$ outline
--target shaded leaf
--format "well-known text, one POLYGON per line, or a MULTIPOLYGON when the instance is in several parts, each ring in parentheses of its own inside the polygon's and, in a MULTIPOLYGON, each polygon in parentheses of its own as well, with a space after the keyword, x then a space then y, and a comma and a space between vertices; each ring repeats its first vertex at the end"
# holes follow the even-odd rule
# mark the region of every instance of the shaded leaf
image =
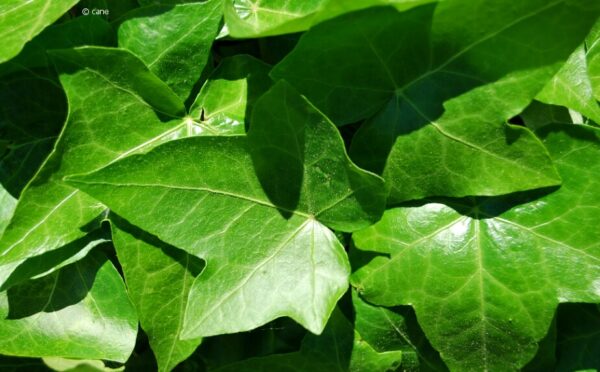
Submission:
POLYGON ((570 116, 567 108, 560 106, 544 104, 538 101, 533 101, 524 111, 519 114, 526 126, 532 130, 536 130, 548 124, 571 124, 572 120, 570 116))
POLYGON ((50 26, 28 43, 18 55, 9 61, 0 65, 0 75, 24 69, 48 68, 49 71, 43 75, 53 75, 53 70, 47 55, 47 50, 58 49, 65 49, 78 46, 91 45, 113 46, 116 42, 114 33, 110 24, 98 16, 91 15, 84 17, 77 17, 69 21, 50 26))
POLYGON ((354 328, 369 345, 378 353, 393 351, 401 351, 402 355, 401 371, 443 371, 447 370, 438 353, 433 349, 420 329, 413 311, 409 308, 388 308, 372 305, 364 301, 353 289, 352 297, 355 313, 354 328))
POLYGON ((141 325, 148 337, 160 371, 169 371, 182 361, 189 357, 200 343, 202 339, 179 340, 183 324, 184 313, 188 299, 188 294, 194 278, 202 270, 202 264, 198 259, 164 243, 115 216, 111 216, 114 245, 125 277, 130 296, 137 310, 141 325))
POLYGON ((66 98, 58 82, 51 76, 29 70, 24 70, 0 77, 0 103, 2 107, 0 114, 0 135, 6 143, 6 149, 0 153, 0 182, 4 187, 14 198, 18 198, 26 184, 30 181, 52 150, 57 137, 66 119, 67 113, 66 98))
POLYGON ((558 343, 556 352, 558 361, 556 371, 596 370, 600 370, 600 356, 597 354, 600 349, 600 312, 597 304, 564 304, 559 307, 557 315, 558 333, 558 343))
POLYGON ((98 251, 89 255, 85 259, 64 268, 54 274, 18 285, 0 294, 0 353, 9 355, 28 356, 55 356, 88 359, 106 359, 124 362, 129 356, 134 346, 137 329, 137 322, 135 311, 128 298, 121 277, 110 261, 98 251))
MULTIPOLYGON (((116 49, 93 47, 85 47, 74 50, 56 51, 53 54, 61 74, 60 78, 68 97, 70 109, 69 119, 52 153, 28 187, 22 194, 12 219, 0 241, 0 285, 4 283, 15 269, 27 259, 60 248, 85 236, 88 232, 97 228, 105 207, 90 197, 81 193, 62 182, 62 178, 66 175, 80 172, 84 169, 93 170, 127 155, 180 135, 187 127, 180 119, 163 123, 160 118, 183 111, 183 105, 165 85, 147 70, 141 62, 128 52, 116 49), (155 110, 161 112, 160 117, 155 110)), ((12 280, 26 279, 12 276, 12 280)))
POLYGON ((46 372, 50 370, 45 365, 40 359, 28 358, 22 358, 14 357, 0 356, 0 367, 2 371, 11 372, 46 372))
POLYGON ((342 16, 316 26, 303 35, 298 45, 271 73, 273 77, 286 79, 338 125, 344 125, 377 115, 356 134, 350 152, 359 165, 380 173, 387 163, 392 202, 419 198, 429 195, 459 196, 473 194, 494 195, 557 184, 558 180, 542 148, 527 130, 505 126, 504 122, 521 112, 556 71, 559 63, 581 43, 600 11, 600 6, 584 7, 585 1, 551 2, 540 0, 515 3, 508 0, 497 2, 448 0, 435 5, 427 5, 403 12, 390 8, 375 8, 342 16), (512 177, 499 178, 514 171, 515 159, 522 171, 532 175, 515 181, 512 177), (386 163, 390 151, 396 151, 396 159, 386 163), (529 153, 538 153, 534 158, 521 158, 529 153), (472 182, 472 172, 476 173, 479 182, 472 182))
POLYGON ((284 372, 291 371, 311 371, 318 372, 341 371, 359 371, 382 372, 388 371, 399 365, 402 358, 402 352, 394 351, 379 353, 372 349, 370 345, 363 340, 358 333, 354 331, 352 326, 339 310, 335 310, 322 335, 318 336, 308 334, 303 341, 300 351, 286 354, 278 354, 257 358, 252 358, 214 370, 219 372, 236 371, 242 372, 247 371, 257 372, 278 371, 284 372))

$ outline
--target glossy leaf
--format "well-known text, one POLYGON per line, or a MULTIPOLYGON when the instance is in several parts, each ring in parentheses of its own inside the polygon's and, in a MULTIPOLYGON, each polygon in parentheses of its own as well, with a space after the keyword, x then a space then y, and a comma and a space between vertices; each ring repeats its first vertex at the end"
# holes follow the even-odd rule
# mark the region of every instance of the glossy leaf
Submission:
POLYGON ((342 14, 378 5, 396 5, 398 9, 406 9, 435 0, 355 0, 351 1, 343 0, 313 0, 295 1, 273 0, 225 0, 224 5, 225 20, 229 34, 234 37, 243 38, 278 35, 304 31, 312 26, 325 20, 333 18, 342 14))
POLYGON ((48 58, 47 50, 58 49, 64 49, 79 46, 90 45, 113 46, 116 42, 111 25, 100 17, 91 15, 84 17, 78 17, 66 22, 53 25, 47 28, 40 34, 30 41, 16 57, 0 65, 0 75, 6 74, 24 69, 32 69, 45 68, 49 71, 43 75, 53 75, 54 70, 48 58))
POLYGON ((182 361, 189 357, 200 343, 202 339, 179 340, 183 324, 184 314, 192 282, 202 269, 202 264, 197 258, 166 244, 113 215, 112 222, 113 240, 125 277, 130 296, 137 310, 141 325, 148 337, 160 371, 169 371, 182 361))
POLYGON ((244 134, 251 110, 255 101, 270 88, 273 83, 269 77, 270 66, 248 55, 239 55, 224 59, 206 81, 194 103, 191 107, 189 116, 196 121, 202 121, 207 127, 221 133, 234 134, 244 134))
POLYGON ((134 346, 137 330, 137 322, 135 311, 128 298, 121 277, 110 261, 98 251, 83 260, 66 267, 52 275, 18 285, 0 294, 0 353, 8 355, 29 356, 56 356, 87 359, 105 359, 123 362, 128 358, 134 346))
POLYGON ((77 0, 54 0, 50 1, 42 0, 4 0, 0 5, 0 39, 2 39, 2 45, 0 48, 0 63, 7 61, 18 54, 26 43, 39 33, 46 27, 51 24, 70 8, 77 3, 77 0))
MULTIPOLYGON (((62 178, 69 174, 79 173, 83 169, 93 170, 127 155, 187 132, 187 123, 181 120, 161 121, 162 117, 183 112, 183 105, 172 92, 132 55, 122 50, 105 48, 85 47, 68 51, 57 51, 53 53, 68 97, 70 109, 69 119, 53 152, 20 198, 12 220, 0 241, 0 284, 4 283, 24 260, 63 247, 85 236, 87 232, 96 229, 105 207, 95 200, 63 183, 62 178)), ((13 282, 22 278, 12 277, 13 282)))
POLYGON ((589 76, 591 81, 592 87, 595 94, 595 98, 600 102, 600 22, 598 22, 592 30, 586 41, 587 60, 589 76))
POLYGON ((402 358, 402 352, 394 351, 378 353, 353 330, 352 326, 339 310, 335 310, 322 335, 318 336, 308 334, 303 341, 300 351, 286 354, 278 354, 257 358, 252 358, 217 369, 218 372, 238 371, 243 372, 265 372, 272 371, 291 372, 295 371, 299 372, 310 371, 318 372, 341 371, 359 372, 359 371, 382 372, 392 370, 399 365, 402 358))
POLYGON ((585 48, 582 46, 573 53, 561 69, 548 83, 536 98, 542 102, 550 104, 566 106, 580 113, 596 122, 600 122, 600 104, 594 96, 591 83, 588 72, 586 53, 585 48))
POLYGON ((118 27, 119 41, 119 46, 129 50, 141 58, 150 70, 169 85, 174 92, 184 101, 188 98, 193 88, 205 70, 210 59, 211 45, 217 34, 219 25, 222 15, 222 7, 221 0, 210 0, 206 2, 175 5, 159 5, 140 9, 130 12, 118 27))
POLYGON ((1 237, 13 214, 14 210, 16 206, 17 201, 0 183, 0 237, 1 237))
POLYGON ((333 125, 284 82, 275 86, 255 104, 249 136, 191 138, 167 143, 142 156, 131 156, 97 172, 69 179, 71 184, 92 195, 132 223, 157 236, 162 240, 206 260, 206 267, 192 286, 182 338, 189 338, 248 330, 281 316, 289 316, 314 333, 320 333, 337 301, 346 290, 349 269, 345 252, 335 236, 325 225, 347 231, 366 226, 378 219, 385 203, 381 179, 358 168, 349 161, 338 133, 333 125))
POLYGON ((383 305, 412 304, 426 335, 451 369, 499 370, 520 368, 534 356, 538 342, 546 333, 558 302, 597 302, 600 298, 597 283, 600 272, 600 234, 596 227, 600 200, 595 190, 599 187, 596 175, 600 166, 600 131, 591 127, 567 125, 545 126, 540 133, 564 181, 560 188, 498 198, 488 198, 458 201, 448 200, 447 205, 434 203, 388 210, 379 223, 353 235, 357 248, 382 253, 354 274, 353 281, 368 301, 383 305))
POLYGON ((558 180, 542 148, 528 131, 504 126, 504 122, 524 109, 555 71, 558 65, 583 39, 600 11, 600 7, 583 9, 580 2, 555 2, 537 1, 496 3, 492 8, 487 1, 461 1, 450 0, 402 12, 389 8, 375 8, 343 16, 316 26, 304 35, 295 49, 273 69, 272 76, 287 79, 339 126, 377 115, 354 136, 351 152, 359 165, 380 173, 387 162, 392 203, 434 195, 462 196, 472 194, 494 195, 556 184, 558 180), (497 176, 512 173, 515 159, 529 176, 518 179, 497 176), (524 153, 538 153, 534 158, 521 158, 524 153), (387 160, 390 151, 396 152, 395 160, 387 160), (478 182, 472 182, 472 173, 476 173, 478 182), (462 24, 474 25, 465 29, 462 24), (469 172, 462 178, 462 171, 469 172))

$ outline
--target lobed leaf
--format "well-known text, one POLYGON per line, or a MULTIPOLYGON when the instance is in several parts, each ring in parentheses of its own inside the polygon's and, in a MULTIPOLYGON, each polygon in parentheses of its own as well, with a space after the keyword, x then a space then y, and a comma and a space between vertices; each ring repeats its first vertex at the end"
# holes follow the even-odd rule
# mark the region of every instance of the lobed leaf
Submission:
POLYGON ((526 130, 506 127, 504 123, 524 109, 557 69, 558 65, 583 39, 600 11, 598 7, 584 7, 584 1, 556 1, 499 2, 450 0, 402 12, 389 8, 375 8, 342 16, 316 26, 304 35, 294 50, 272 70, 272 77, 286 79, 338 125, 349 124, 377 114, 354 135, 351 153, 358 164, 371 170, 390 174, 391 203, 441 194, 448 196, 494 195, 552 185, 560 182, 546 157, 521 158, 524 153, 544 154, 544 150, 526 130), (518 164, 537 174, 516 181, 511 177, 496 177, 511 173, 515 158, 518 164), (481 183, 472 181, 473 172, 481 183), (466 169, 469 174, 460 179, 466 169), (503 130, 508 134, 499 137, 503 130))
POLYGON ((333 125, 285 83, 278 83, 255 104, 251 131, 247 136, 189 138, 167 143, 144 155, 132 156, 91 174, 69 178, 69 182, 105 203, 118 214, 164 241, 206 260, 206 267, 191 287, 182 338, 190 338, 250 330, 280 316, 289 316, 314 333, 320 333, 337 301, 346 290, 349 269, 345 252, 334 234, 322 224, 351 231, 378 219, 385 204, 381 178, 358 169, 349 161, 338 133, 333 125), (281 167, 283 157, 291 161, 285 169, 281 167))
POLYGON ((600 203, 596 192, 598 180, 594 175, 599 169, 600 132, 592 127, 567 125, 549 125, 539 132, 564 181, 559 190, 547 190, 496 198, 476 198, 465 200, 453 200, 388 210, 381 221, 353 236, 357 247, 380 254, 353 275, 353 282, 368 301, 383 305, 412 304, 426 335, 451 369, 519 369, 534 356, 538 342, 546 333, 558 302, 597 302, 600 295, 597 289, 597 279, 600 274, 599 234, 595 227, 600 203))
MULTIPOLYGON (((0 241, 0 285, 4 285, 16 268, 29 258, 59 249, 85 236, 87 232, 96 229, 105 207, 93 199, 63 183, 62 178, 66 175, 80 172, 84 169, 93 170, 134 152, 139 151, 178 135, 188 124, 179 120, 163 122, 162 117, 183 112, 183 104, 166 86, 146 69, 141 62, 132 55, 122 50, 96 47, 84 47, 73 50, 57 51, 53 53, 69 103, 70 111, 68 120, 52 153, 21 195, 13 217, 0 241), (162 113, 160 118, 157 111, 162 113)), ((11 282, 26 279, 13 276, 11 282)))

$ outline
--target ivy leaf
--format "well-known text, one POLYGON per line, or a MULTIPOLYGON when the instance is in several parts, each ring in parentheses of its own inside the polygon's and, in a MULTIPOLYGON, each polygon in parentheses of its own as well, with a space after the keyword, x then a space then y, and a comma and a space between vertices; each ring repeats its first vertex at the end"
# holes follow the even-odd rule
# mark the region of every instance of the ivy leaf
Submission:
POLYGON ((31 179, 51 151, 67 115, 66 97, 56 78, 54 70, 49 66, 46 49, 66 48, 84 44, 91 45, 106 45, 112 42, 112 31, 110 25, 97 16, 75 18, 77 19, 49 27, 27 44, 18 56, 0 66, 0 102, 3 108, 0 114, 0 135, 6 143, 6 148, 0 151, 0 181, 14 197, 18 197, 25 186, 31 179))
POLYGON ((556 125, 543 127, 540 133, 564 181, 560 188, 504 197, 435 203, 388 210, 379 223, 353 235, 357 248, 382 253, 354 274, 353 282, 369 302, 388 306, 410 303, 414 307, 420 324, 434 347, 439 351, 450 369, 491 370, 519 369, 534 356, 538 342, 546 334, 558 302, 597 302, 600 298, 597 279, 600 275, 600 232, 596 227, 600 200, 596 191, 600 185, 596 175, 600 168, 600 130, 582 125, 556 125))
POLYGON ((53 49, 65 49, 73 47, 86 45, 90 46, 93 45, 112 46, 116 43, 111 25, 100 17, 91 15, 90 16, 78 17, 68 21, 50 26, 28 43, 18 55, 12 59, 0 65, 0 75, 24 69, 36 69, 44 67, 50 70, 43 75, 53 75, 54 71, 52 68, 46 52, 53 49))
POLYGON ((222 0, 210 0, 200 3, 195 3, 174 5, 159 5, 137 9, 129 13, 118 27, 119 46, 129 50, 141 58, 150 70, 169 85, 174 92, 185 102, 188 98, 192 89, 206 69, 210 56, 211 45, 217 34, 219 25, 222 15, 222 0))
POLYGON ((134 346, 137 332, 137 322, 135 311, 128 298, 121 277, 110 261, 101 252, 94 252, 84 259, 66 267, 51 275, 29 282, 25 282, 0 293, 0 353, 8 355, 27 356, 56 356, 85 359, 105 359, 123 362, 127 360, 134 346))
POLYGON ((51 1, 41 0, 33 0, 29 1, 19 0, 5 0, 0 5, 0 37, 3 41, 0 50, 0 63, 7 61, 18 54, 26 43, 39 33, 46 27, 54 22, 70 8, 77 3, 77 0, 55 0, 51 1))
POLYGON ((182 338, 190 338, 249 330, 281 316, 289 316, 314 333, 320 333, 337 301, 347 289, 348 262, 343 248, 333 233, 322 224, 346 231, 366 226, 378 219, 384 206, 383 182, 379 177, 361 170, 349 161, 336 127, 284 82, 276 85, 255 104, 249 136, 199 137, 169 142, 144 155, 132 156, 91 174, 69 178, 69 183, 100 200, 129 221, 166 242, 206 260, 206 267, 191 288, 182 338))
POLYGON ((130 296, 137 310, 141 325, 148 337, 160 371, 170 371, 178 364, 189 357, 200 343, 202 339, 179 340, 183 324, 184 312, 188 299, 188 294, 194 278, 198 275, 202 268, 202 264, 198 259, 164 243, 115 216, 111 216, 113 236, 113 240, 126 281, 130 296))
POLYGON ((373 6, 393 4, 399 9, 406 9, 435 0, 355 0, 351 1, 339 0, 306 0, 301 2, 274 0, 225 0, 224 9, 226 26, 231 36, 239 38, 270 36, 304 31, 316 24, 325 20, 333 18, 342 14, 373 6))
POLYGON ((596 352, 600 346, 600 312, 597 304, 562 304, 557 311, 558 335, 557 355, 558 359, 557 371, 598 370, 600 367, 600 358, 596 352))
POLYGON ((53 77, 46 74, 27 69, 0 77, 0 103, 4 109, 0 112, 0 133, 2 140, 6 142, 6 149, 0 152, 0 182, 9 193, 15 198, 19 197, 24 187, 31 179, 52 150, 57 137, 67 116, 67 105, 66 98, 59 84, 53 77))
POLYGON ((300 351, 286 354, 276 354, 264 357, 252 358, 216 369, 215 372, 241 371, 256 372, 279 371, 283 372, 306 371, 322 372, 335 371, 346 371, 357 372, 362 371, 383 372, 392 370, 400 364, 402 357, 402 351, 394 351, 379 353, 372 349, 370 345, 364 341, 340 311, 336 309, 321 336, 308 335, 304 338, 300 351))
POLYGON ((16 206, 17 201, 0 183, 0 237, 1 237, 13 214, 16 206))
POLYGON ((254 102, 271 87, 273 83, 269 76, 270 66, 248 55, 236 55, 223 60, 215 70, 208 78, 190 109, 189 116, 198 122, 202 121, 207 127, 222 134, 244 134, 254 102))
MULTIPOLYGON (((15 269, 27 259, 62 247, 83 237, 88 232, 97 228, 105 208, 95 200, 63 183, 62 178, 66 175, 99 168, 119 158, 169 139, 186 130, 186 123, 179 119, 164 122, 160 119, 183 112, 183 103, 137 59, 128 52, 116 49, 93 47, 83 47, 78 49, 53 52, 70 105, 69 119, 53 151, 33 180, 23 192, 12 219, 0 241, 0 285, 4 284, 15 269)), ((11 277, 13 282, 26 278, 11 277)))
POLYGON ((411 162, 393 161, 390 167, 391 203, 435 195, 459 196, 470 194, 494 195, 552 185, 558 182, 552 167, 542 158, 520 158, 526 152, 545 152, 528 131, 504 126, 504 122, 524 109, 557 69, 558 65, 583 39, 600 11, 600 7, 583 9, 584 1, 564 2, 529 1, 517 3, 505 0, 490 8, 488 1, 461 1, 449 0, 399 13, 394 8, 375 8, 346 15, 319 25, 307 32, 289 55, 272 70, 272 77, 285 78, 338 125, 352 123, 376 115, 354 136, 351 153, 359 165, 381 173, 392 149, 411 162), (536 175, 515 181, 509 177, 499 179, 498 174, 512 173, 516 162, 536 175), (460 177, 466 168, 465 159, 469 159, 468 176, 460 177), (477 173, 478 182, 472 182, 471 172, 477 173), (436 169, 422 164, 440 164, 436 169), (485 109, 483 115, 478 109, 482 103, 485 109), (498 139, 503 131, 509 132, 498 139))
POLYGON ((597 100, 600 101, 600 22, 598 22, 592 30, 586 41, 587 57, 588 71, 594 93, 597 100))
POLYGON ((355 313, 354 328, 362 338, 366 342, 378 353, 393 351, 402 351, 402 370, 410 371, 414 370, 429 371, 443 371, 447 370, 438 353, 431 346, 418 325, 413 311, 409 308, 388 308, 372 305, 364 301, 353 289, 352 294, 352 301, 355 313))
POLYGON ((572 124, 572 119, 567 108, 560 106, 544 104, 538 101, 533 101, 524 111, 519 114, 526 126, 532 130, 536 130, 548 124, 572 124))
POLYGON ((535 97, 540 101, 549 104, 566 106, 582 114, 596 122, 600 122, 600 105, 594 96, 590 79, 588 72, 587 60, 585 48, 582 46, 577 49, 569 58, 565 64, 561 69, 548 83, 540 93, 535 97))

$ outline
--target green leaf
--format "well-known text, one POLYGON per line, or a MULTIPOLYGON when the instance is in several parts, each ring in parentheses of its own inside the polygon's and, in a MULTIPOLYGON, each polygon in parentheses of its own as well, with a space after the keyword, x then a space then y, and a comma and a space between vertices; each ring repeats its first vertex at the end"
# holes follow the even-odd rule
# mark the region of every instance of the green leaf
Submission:
POLYGON ((192 285, 182 338, 190 338, 249 330, 281 316, 289 316, 314 333, 320 333, 336 303, 347 288, 348 262, 343 248, 333 233, 322 224, 345 231, 367 226, 378 219, 384 206, 384 194, 381 179, 358 168, 349 161, 339 134, 333 125, 285 83, 278 83, 255 104, 249 136, 190 138, 167 143, 144 155, 129 157, 94 173, 70 178, 69 182, 105 203, 118 214, 164 241, 206 260, 206 268, 192 285))
MULTIPOLYGON (((397 138, 388 157, 383 174, 390 189, 389 204, 432 196, 496 195, 560 184, 560 179, 545 148, 531 131, 521 126, 507 125, 503 121, 517 114, 524 107, 539 88, 535 81, 546 72, 537 73, 526 71, 474 89, 443 104, 445 111, 441 117, 418 129, 397 138)), ((376 130, 387 123, 383 119, 388 118, 387 114, 374 120, 370 129, 376 130)), ((395 118, 401 119, 404 112, 393 110, 395 118)), ((421 114, 421 110, 414 105, 415 113, 421 114)), ((375 133, 379 138, 384 131, 375 133)), ((359 150, 365 147, 357 145, 359 150)))
POLYGON ((558 360, 557 371, 600 370, 600 357, 597 352, 600 347, 600 312, 597 304, 564 304, 559 307, 557 314, 558 332, 557 356, 558 360))
POLYGON ((591 83, 588 72, 586 52, 583 46, 577 49, 569 58, 565 64, 561 69, 548 83, 540 93, 535 97, 540 101, 549 104, 565 106, 579 112, 589 118, 598 123, 600 122, 600 104, 594 96, 591 83))
POLYGON ((600 102, 600 22, 597 22, 595 26, 592 30, 586 41, 588 71, 594 93, 595 93, 595 98, 600 102))
POLYGON ((399 9, 407 9, 421 4, 431 2, 435 0, 355 0, 351 1, 343 0, 308 0, 300 1, 270 0, 225 0, 224 9, 226 26, 231 36, 239 38, 270 36, 304 31, 316 24, 325 20, 333 18, 342 14, 378 5, 395 5, 399 9))
POLYGON ((0 135, 6 143, 6 149, 0 153, 0 182, 9 193, 15 198, 19 197, 24 187, 31 179, 52 150, 57 137, 67 116, 67 109, 66 98, 59 84, 50 76, 30 70, 24 70, 0 77, 0 104, 3 108, 0 114, 0 135))
POLYGON ((39 33, 46 27, 51 24, 70 8, 77 3, 77 0, 54 0, 50 1, 42 0, 33 0, 29 1, 21 0, 4 0, 0 5, 0 39, 2 39, 2 45, 0 48, 0 63, 4 62, 12 58, 18 54, 26 43, 39 33))
POLYGON ((193 88, 207 67, 210 57, 211 46, 218 32, 219 25, 222 15, 222 5, 221 0, 211 0, 206 2, 175 5, 159 5, 135 10, 129 13, 120 24, 118 30, 119 46, 129 50, 141 58, 150 70, 169 85, 182 100, 187 100, 193 88))
POLYGON ((447 369, 441 360, 439 355, 431 346, 418 325, 413 311, 409 308, 388 308, 372 305, 364 301, 353 289, 352 294, 352 300, 355 312, 354 328, 361 336, 376 352, 381 353, 392 351, 402 351, 402 371, 446 371, 447 369))
POLYGON ((402 175, 402 183, 392 179, 392 202, 434 195, 442 188, 449 188, 442 195, 459 196, 467 194, 493 195, 551 185, 559 182, 550 165, 540 166, 541 155, 535 159, 519 159, 524 152, 544 152, 528 131, 504 127, 504 122, 524 109, 557 69, 559 63, 580 44, 600 11, 600 6, 583 7, 584 0, 550 2, 538 0, 515 3, 509 0, 499 1, 492 8, 487 1, 449 0, 403 12, 390 8, 375 8, 346 15, 316 26, 304 35, 295 49, 272 70, 272 77, 285 78, 338 125, 352 123, 376 115, 354 136, 351 153, 358 164, 373 171, 381 172, 392 149, 411 161, 409 165, 397 161, 390 165, 394 177, 402 175), (529 180, 526 176, 517 183, 510 177, 498 179, 497 175, 511 171, 516 159, 529 172, 538 173, 529 180), (465 169, 465 155, 469 160, 469 170, 477 173, 478 182, 472 182, 471 173, 461 179, 460 175, 465 169), (480 113, 475 105, 484 104, 485 114, 480 113), (503 130, 509 132, 504 137, 497 137, 503 130), (440 164, 435 169, 423 164, 440 164), (477 131, 478 136, 469 136, 470 131, 477 131), (490 174, 489 169, 495 169, 496 175, 490 174))
POLYGON ((121 277, 110 261, 100 251, 89 255, 83 260, 66 267, 51 275, 18 285, 4 292, 0 292, 0 353, 8 355, 27 356, 55 356, 86 359, 105 359, 123 362, 129 357, 135 343, 137 328, 137 322, 135 311, 128 298, 121 277))
POLYGON ((202 264, 197 258, 164 243, 152 236, 130 225, 125 221, 115 216, 111 216, 114 245, 125 277, 130 296, 137 310, 141 325, 148 337, 160 371, 169 371, 182 361, 189 357, 200 343, 202 339, 179 340, 183 324, 184 314, 192 282, 202 269, 202 264))
MULTIPOLYGON (((66 91, 70 108, 69 119, 52 153, 28 187, 23 191, 12 220, 0 241, 0 285, 4 284, 15 269, 27 259, 62 247, 83 237, 89 231, 96 229, 105 207, 95 200, 63 183, 62 177, 86 170, 92 171, 129 154, 149 148, 156 144, 187 133, 187 122, 180 119, 162 123, 161 118, 184 111, 183 105, 164 83, 151 74, 141 62, 128 52, 116 49, 91 47, 84 47, 79 49, 53 52, 62 83, 66 91), (155 110, 162 112, 159 117, 155 110)), ((12 276, 11 280, 27 279, 12 276)))
POLYGON ((270 88, 273 83, 269 76, 270 66, 248 55, 238 55, 224 59, 213 73, 208 78, 195 101, 191 107, 189 116, 196 121, 201 122, 208 128, 224 134, 243 134, 253 106, 255 101, 270 88))
POLYGON ((560 188, 503 197, 462 200, 446 200, 447 205, 436 203, 392 209, 386 212, 382 220, 373 226, 354 234, 354 241, 360 249, 377 252, 377 256, 353 275, 353 282, 368 301, 387 306, 410 304, 414 307, 420 324, 434 347, 439 351, 451 370, 511 370, 520 368, 534 356, 538 341, 546 334, 558 302, 597 302, 600 298, 597 279, 600 275, 600 231, 596 227, 600 199, 596 191, 600 186, 597 174, 600 169, 600 130, 581 125, 555 125, 544 127, 540 133, 564 181, 560 188))
POLYGON ((0 65, 0 75, 5 74, 26 68, 31 69, 35 68, 48 67, 50 75, 53 71, 47 55, 47 50, 56 49, 64 49, 86 45, 92 45, 113 46, 116 42, 111 25, 98 16, 78 17, 66 22, 57 24, 50 26, 28 43, 18 55, 9 61, 0 65))
POLYGON ((394 351, 378 353, 355 332, 352 326, 339 310, 335 310, 322 335, 318 336, 308 334, 303 341, 300 351, 286 354, 276 354, 264 357, 254 358, 228 365, 214 371, 223 372, 234 371, 263 372, 272 371, 289 372, 296 371, 300 372, 309 371, 319 372, 340 371, 346 371, 357 372, 361 371, 378 372, 383 372, 392 370, 399 365, 402 358, 402 352, 394 351))
POLYGON ((1 237, 13 214, 16 206, 17 201, 0 183, 0 237, 1 237))
POLYGON ((567 108, 560 106, 544 104, 538 101, 533 101, 524 111, 519 114, 526 126, 532 130, 536 130, 548 124, 572 124, 572 119, 567 108))

